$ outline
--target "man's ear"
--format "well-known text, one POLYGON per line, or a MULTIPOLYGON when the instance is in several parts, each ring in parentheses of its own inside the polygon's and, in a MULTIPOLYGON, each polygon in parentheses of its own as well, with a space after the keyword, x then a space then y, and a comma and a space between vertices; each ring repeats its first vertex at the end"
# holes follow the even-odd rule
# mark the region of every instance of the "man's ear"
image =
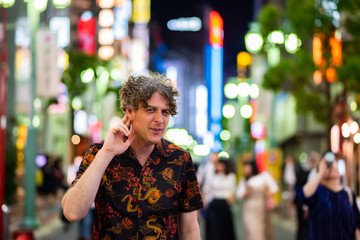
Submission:
POLYGON ((127 116, 131 123, 132 119, 132 116, 133 110, 128 108, 125 110, 125 115, 127 115, 127 116))

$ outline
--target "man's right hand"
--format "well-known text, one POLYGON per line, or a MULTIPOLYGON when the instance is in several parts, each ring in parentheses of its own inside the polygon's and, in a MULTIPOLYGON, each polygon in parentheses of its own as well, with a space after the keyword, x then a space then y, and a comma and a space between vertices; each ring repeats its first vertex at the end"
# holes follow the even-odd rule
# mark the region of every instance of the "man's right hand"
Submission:
POLYGON ((108 131, 107 131, 102 149, 103 150, 114 155, 114 156, 120 154, 121 154, 126 151, 134 139, 135 137, 133 128, 129 129, 131 124, 131 123, 127 115, 126 114, 122 120, 121 120, 119 124, 114 127, 108 129, 108 131))

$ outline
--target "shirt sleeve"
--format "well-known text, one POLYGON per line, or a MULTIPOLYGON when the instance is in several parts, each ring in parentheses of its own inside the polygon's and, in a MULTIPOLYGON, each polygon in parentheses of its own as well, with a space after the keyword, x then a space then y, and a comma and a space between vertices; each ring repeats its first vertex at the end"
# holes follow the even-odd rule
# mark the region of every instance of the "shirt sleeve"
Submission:
POLYGON ((184 152, 185 161, 185 166, 183 171, 181 185, 182 183, 179 199, 179 210, 182 212, 188 212, 200 209, 203 207, 203 203, 201 194, 199 184, 197 180, 195 168, 190 155, 188 152, 184 152))
POLYGON ((261 173, 264 178, 265 182, 265 183, 268 187, 271 193, 275 193, 278 192, 279 188, 276 182, 273 177, 272 177, 270 173, 266 172, 262 172, 264 173, 261 173))
POLYGON ((96 155, 99 150, 95 145, 91 145, 87 151, 84 155, 82 159, 81 163, 79 167, 79 170, 77 171, 75 180, 72 183, 73 186, 79 180, 86 170, 90 165, 93 161, 96 155))
POLYGON ((305 196, 303 191, 303 187, 299 187, 295 189, 296 197, 297 201, 301 202, 309 206, 312 205, 314 205, 316 203, 318 194, 319 188, 317 189, 313 195, 307 198, 305 196))
POLYGON ((229 175, 230 181, 230 191, 233 195, 236 191, 236 175, 234 173, 230 173, 230 177, 229 175))

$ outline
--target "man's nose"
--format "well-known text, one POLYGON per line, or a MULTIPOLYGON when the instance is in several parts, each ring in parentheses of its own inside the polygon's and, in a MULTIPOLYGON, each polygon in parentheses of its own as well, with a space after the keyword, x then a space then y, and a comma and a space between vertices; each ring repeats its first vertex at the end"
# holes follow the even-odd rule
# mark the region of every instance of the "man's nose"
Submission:
POLYGON ((161 122, 159 123, 163 122, 163 116, 161 111, 156 111, 154 118, 156 122, 161 122))

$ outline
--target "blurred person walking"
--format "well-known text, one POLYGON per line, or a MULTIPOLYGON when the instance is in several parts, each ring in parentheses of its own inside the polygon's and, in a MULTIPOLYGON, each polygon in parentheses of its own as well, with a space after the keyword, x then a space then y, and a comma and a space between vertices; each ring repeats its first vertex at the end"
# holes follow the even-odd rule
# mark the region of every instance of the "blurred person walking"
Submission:
POLYGON ((285 163, 283 167, 283 190, 281 198, 282 204, 282 215, 287 218, 291 217, 292 210, 294 206, 295 187, 296 179, 296 165, 293 157, 291 154, 287 154, 285 158, 285 163))
POLYGON ((254 159, 250 161, 244 162, 244 178, 240 180, 237 190, 236 195, 237 198, 243 200, 243 221, 245 232, 245 240, 263 240, 271 238, 273 236, 267 236, 266 233, 270 231, 265 228, 272 228, 273 226, 267 222, 266 214, 267 214, 267 203, 267 199, 271 199, 278 190, 278 186, 272 176, 266 170, 260 174, 255 160, 254 159))
POLYGON ((206 217, 206 240, 235 240, 235 234, 231 206, 235 200, 236 180, 236 176, 233 172, 231 166, 231 160, 220 158, 214 164, 214 173, 211 179, 207 179, 204 186, 204 198, 208 200, 205 204, 207 212, 206 217))
POLYGON ((125 114, 124 118, 115 126, 108 129, 104 141, 91 145, 83 159, 74 182, 64 196, 62 202, 65 216, 71 221, 78 221, 86 215, 95 200, 95 214, 93 232, 93 239, 177 239, 200 240, 200 232, 197 220, 197 211, 203 207, 202 197, 190 153, 163 138, 170 116, 176 115, 178 90, 172 86, 171 81, 159 73, 151 73, 150 76, 139 75, 129 77, 120 90, 121 106, 125 114))
MULTIPOLYGON (((212 152, 209 157, 210 158, 203 159, 205 160, 201 163, 196 172, 198 180, 202 194, 204 204, 205 204, 209 203, 211 199, 206 199, 210 197, 210 195, 205 193, 206 189, 203 187, 209 182, 211 182, 215 173, 215 166, 218 160, 219 160, 218 153, 219 152, 212 152)), ((205 207, 200 210, 201 217, 205 219, 206 219, 207 210, 205 207)))
POLYGON ((292 155, 287 155, 285 159, 285 163, 283 173, 284 186, 284 190, 288 192, 290 196, 289 200, 292 202, 295 194, 296 174, 296 170, 295 172, 296 167, 294 159, 292 155))
POLYGON ((57 207, 58 199, 58 190, 63 188, 64 186, 62 182, 64 178, 63 172, 60 166, 61 159, 58 157, 50 156, 46 156, 46 161, 45 165, 41 168, 42 176, 42 182, 41 186, 39 186, 38 190, 42 200, 45 201, 45 207, 55 208, 57 207))
POLYGON ((308 240, 328 239, 329 240, 353 240, 358 233, 360 228, 360 214, 357 206, 354 192, 348 187, 343 187, 340 183, 340 176, 337 164, 337 160, 335 154, 329 151, 324 154, 319 163, 316 175, 301 188, 296 189, 296 197, 305 202, 309 208, 308 222, 309 221, 306 238, 308 240))
MULTIPOLYGON (((296 178, 295 189, 301 188, 310 180, 315 176, 317 172, 316 168, 319 161, 320 157, 319 153, 312 151, 308 156, 305 162, 301 162, 297 164, 295 170, 296 174, 296 178)), ((306 240, 306 234, 308 226, 308 207, 301 198, 298 198, 295 194, 294 199, 294 203, 296 207, 297 228, 296 235, 296 240, 306 240)))

